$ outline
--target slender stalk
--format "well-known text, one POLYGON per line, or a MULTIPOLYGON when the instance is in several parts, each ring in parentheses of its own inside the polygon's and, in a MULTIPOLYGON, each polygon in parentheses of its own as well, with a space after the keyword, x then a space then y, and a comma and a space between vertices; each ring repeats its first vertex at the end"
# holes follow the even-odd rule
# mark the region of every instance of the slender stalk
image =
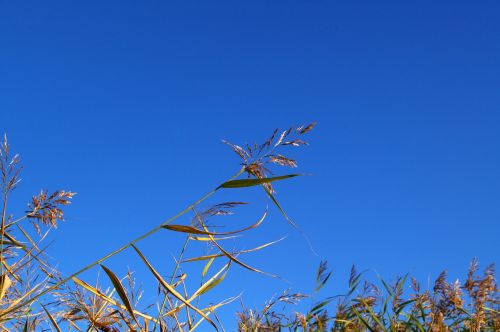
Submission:
POLYGON ((4 189, 6 190, 3 196, 3 203, 1 221, 1 228, 0 249, 0 275, 3 275, 4 271, 4 265, 3 254, 4 244, 5 224, 7 205, 8 189, 4 189))
POLYGON ((188 243, 189 243, 190 237, 190 235, 189 234, 186 238, 180 253, 178 258, 173 272, 171 278, 170 283, 172 283, 178 270, 180 266, 180 263, 182 259, 188 243))
MULTIPOLYGON (((126 244, 111 252, 99 259, 79 270, 73 273, 52 286, 49 287, 35 296, 22 302, 8 310, 1 313, 0 318, 33 302, 42 296, 56 289, 78 275, 105 261, 110 258, 123 251, 134 244, 146 238, 160 230, 166 225, 177 219, 214 194, 218 190, 222 187, 219 186, 212 190, 196 201, 163 223, 149 231, 126 244)), ((241 175, 245 170, 244 166, 234 175, 227 181, 229 181, 234 179, 241 175)))
POLYGON ((30 215, 31 214, 28 214, 24 215, 24 216, 10 222, 6 225, 5 224, 5 229, 7 229, 21 221, 29 217, 30 215))
MULTIPOLYGON (((180 266, 180 263, 183 257, 183 255, 187 246, 189 242, 190 235, 187 235, 178 258, 175 265, 172 275, 170 279, 170 283, 171 285, 173 281, 178 270, 180 266)), ((153 330, 154 331, 156 330, 157 322, 159 322, 162 316, 164 308, 168 298, 168 294, 165 294, 164 298, 163 300, 159 311, 157 320, 154 325, 153 330)))

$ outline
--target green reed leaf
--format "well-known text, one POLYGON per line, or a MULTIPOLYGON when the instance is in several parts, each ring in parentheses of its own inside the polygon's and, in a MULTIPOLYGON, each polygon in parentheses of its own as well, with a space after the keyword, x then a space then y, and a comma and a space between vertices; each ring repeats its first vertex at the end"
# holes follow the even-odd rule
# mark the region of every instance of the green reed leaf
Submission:
POLYGON ((298 176, 301 174, 290 174, 288 175, 279 176, 275 177, 261 178, 245 179, 233 180, 225 182, 218 187, 220 188, 240 188, 254 186, 272 182, 286 179, 298 176))

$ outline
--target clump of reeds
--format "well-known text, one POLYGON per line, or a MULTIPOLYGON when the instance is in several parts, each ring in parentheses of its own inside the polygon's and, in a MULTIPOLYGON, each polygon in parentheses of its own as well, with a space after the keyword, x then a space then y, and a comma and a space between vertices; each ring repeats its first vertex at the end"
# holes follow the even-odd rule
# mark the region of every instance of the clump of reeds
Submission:
MULTIPOLYGON (((392 283, 388 283, 381 279, 376 284, 366 279, 352 267, 346 294, 327 297, 313 304, 307 312, 296 312, 292 314, 284 309, 278 312, 270 309, 278 302, 274 301, 259 310, 244 309, 237 314, 239 331, 407 331, 434 332, 457 331, 469 332, 484 331, 500 331, 500 296, 495 279, 495 270, 493 265, 487 266, 482 274, 478 274, 478 261, 474 259, 469 268, 465 283, 461 283, 457 280, 453 282, 448 282, 446 272, 442 272, 435 281, 433 288, 423 290, 417 280, 406 275, 397 279, 392 283), (412 292, 404 292, 409 288, 412 292)), ((331 275, 323 262, 317 272, 315 292, 322 288, 331 275)))
MULTIPOLYGON (((64 217, 63 207, 69 204, 75 193, 63 190, 49 191, 43 190, 32 198, 26 211, 16 216, 8 210, 11 194, 19 183, 21 169, 19 156, 11 153, 6 137, 0 145, 1 198, 2 202, 0 248, 0 331, 66 330, 115 332, 120 331, 162 331, 224 330, 217 313, 220 309, 238 298, 203 300, 213 288, 221 286, 231 270, 236 267, 267 275, 273 275, 245 262, 244 255, 264 249, 275 242, 268 242, 247 250, 228 249, 223 241, 230 239, 238 244, 237 236, 245 235, 266 221, 267 211, 244 227, 232 230, 221 230, 221 216, 231 215, 235 208, 247 204, 236 200, 215 204, 203 210, 200 204, 221 190, 258 186, 291 225, 295 226, 278 202, 274 186, 276 182, 294 177, 299 174, 274 175, 272 166, 297 167, 297 161, 282 152, 286 148, 307 145, 303 137, 315 124, 281 131, 276 130, 264 143, 241 146, 226 142, 242 160, 241 167, 236 174, 178 213, 149 231, 69 275, 59 273, 47 255, 44 240, 64 217), (141 241, 160 231, 181 235, 185 240, 171 266, 154 266, 139 247, 141 241), (144 303, 143 290, 131 271, 120 277, 108 267, 108 259, 119 254, 135 255, 149 273, 158 290, 156 302, 144 303), (92 268, 106 277, 99 281, 85 281, 81 275, 92 268), (201 279, 187 273, 186 264, 200 264, 201 279), (209 243, 209 247, 200 254, 195 243, 209 243), (178 222, 181 216, 189 216, 187 223, 178 222), (246 173, 247 178, 238 178, 246 173)), ((268 302, 262 310, 244 309, 237 314, 239 331, 250 331, 496 331, 500 330, 499 297, 493 266, 488 266, 480 276, 475 259, 471 264, 465 283, 449 282, 445 272, 438 277, 433 288, 422 290, 417 281, 407 276, 398 279, 392 284, 382 280, 378 283, 368 282, 354 267, 351 272, 348 291, 344 295, 327 297, 313 304, 307 312, 291 314, 278 308, 278 304, 292 305, 304 298, 304 294, 286 292, 268 302), (412 290, 408 295, 404 290, 409 282, 412 290)), ((317 270, 314 291, 316 297, 332 275, 325 262, 317 270)))
POLYGON ((59 273, 45 254, 46 249, 42 242, 64 217, 63 207, 69 204, 75 193, 63 190, 51 192, 44 190, 32 197, 27 210, 16 218, 8 210, 8 202, 13 191, 19 183, 20 167, 18 154, 13 156, 5 136, 0 148, 0 162, 2 206, 0 246, 1 250, 0 297, 0 330, 77 330, 113 332, 126 330, 131 331, 192 331, 201 326, 215 330, 223 329, 216 311, 237 298, 213 300, 207 305, 202 305, 201 298, 224 281, 230 270, 235 266, 268 275, 272 275, 244 262, 240 255, 258 251, 274 243, 270 241, 252 249, 242 250, 230 250, 225 247, 224 240, 234 238, 260 226, 265 220, 267 211, 255 221, 242 228, 228 231, 220 231, 210 222, 212 218, 232 214, 235 207, 246 204, 238 201, 220 203, 203 210, 199 205, 220 190, 260 186, 275 206, 286 216, 276 198, 273 183, 294 177, 299 174, 272 175, 271 165, 297 167, 297 161, 285 156, 280 151, 288 146, 295 147, 308 144, 301 137, 313 128, 314 124, 276 132, 262 144, 247 145, 243 147, 226 142, 242 159, 242 167, 229 179, 166 221, 70 275, 59 273), (158 267, 152 265, 146 255, 139 249, 140 241, 160 231, 174 232, 185 239, 179 255, 172 263, 167 275, 164 266, 158 267), (154 303, 141 303, 142 293, 131 272, 122 278, 106 266, 108 259, 121 253, 137 256, 158 286, 158 300, 154 303), (189 292, 188 282, 197 280, 183 271, 183 265, 201 263, 202 279, 193 291, 189 292), (83 280, 80 274, 94 268, 106 275, 105 281, 91 283, 83 280), (197 242, 210 243, 211 251, 199 254, 190 246, 197 242), (173 223, 182 216, 191 214, 191 223, 173 223), (26 229, 26 224, 32 225, 32 229, 26 229), (185 258, 187 253, 191 254, 191 258, 185 258), (245 173, 247 178, 239 179, 245 173))

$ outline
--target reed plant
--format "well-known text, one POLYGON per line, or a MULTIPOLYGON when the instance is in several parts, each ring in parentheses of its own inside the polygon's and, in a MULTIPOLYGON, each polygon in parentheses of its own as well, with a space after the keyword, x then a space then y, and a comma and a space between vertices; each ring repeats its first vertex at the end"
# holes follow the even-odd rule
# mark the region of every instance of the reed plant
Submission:
MULTIPOLYGON (((21 167, 19 155, 12 153, 6 136, 0 146, 0 161, 2 205, 0 247, 0 331, 101 331, 106 332, 129 331, 225 331, 218 314, 227 305, 237 300, 239 295, 218 299, 212 290, 223 285, 236 267, 272 278, 277 276, 247 263, 246 256, 272 246, 276 241, 264 242, 251 249, 229 249, 227 239, 237 246, 242 236, 252 236, 252 231, 266 222, 267 211, 241 228, 228 230, 221 217, 232 214, 236 208, 248 204, 235 199, 203 207, 207 199, 222 191, 240 190, 250 187, 260 187, 264 196, 292 227, 302 233, 299 227, 286 213, 278 201, 275 189, 277 183, 300 175, 296 173, 280 174, 278 170, 298 167, 297 161, 289 157, 289 149, 308 145, 304 138, 315 123, 281 131, 277 129, 262 144, 238 145, 224 141, 242 162, 234 174, 188 206, 150 230, 70 274, 61 274, 47 252, 50 248, 45 243, 48 236, 64 218, 64 210, 76 193, 67 190, 42 191, 31 198, 26 211, 19 213, 11 212, 8 204, 20 180, 21 167), (141 242, 155 234, 166 232, 183 238, 179 253, 169 264, 156 265, 141 249, 141 242), (157 288, 155 301, 144 301, 142 280, 136 280, 133 270, 121 275, 110 268, 109 260, 116 255, 134 256, 141 265, 133 268, 145 268, 157 288), (188 265, 198 265, 201 274, 190 275, 188 265), (105 278, 88 279, 89 275, 101 273, 105 278)), ((312 295, 316 298, 321 295, 324 285, 331 280, 332 274, 325 261, 321 263, 316 273, 313 295, 286 292, 266 303, 261 310, 243 308, 235 314, 237 322, 228 330, 253 331, 500 331, 499 298, 493 265, 488 266, 482 274, 478 274, 478 262, 474 259, 469 269, 465 283, 449 282, 444 271, 431 289, 422 289, 416 279, 405 276, 390 284, 381 279, 373 284, 353 267, 346 294, 326 297, 314 303, 306 312, 297 311, 294 305, 312 295)))
MULTIPOLYGON (((290 306, 305 298, 302 294, 284 294, 270 301, 260 310, 246 308, 238 313, 238 326, 240 331, 368 331, 398 332, 402 331, 435 332, 459 331, 466 332, 489 331, 500 331, 500 298, 496 282, 494 265, 487 265, 482 273, 478 273, 479 264, 477 259, 473 259, 469 267, 464 284, 457 280, 453 282, 448 281, 446 271, 441 272, 430 289, 423 289, 418 281, 408 275, 397 278, 391 284, 381 278, 376 282, 370 281, 352 266, 346 293, 340 295, 325 297, 321 300, 313 303, 307 312, 294 311, 290 306), (287 304, 284 308, 278 304, 287 304)), ((316 275, 314 293, 319 292, 330 278, 331 274, 325 262, 321 262, 316 275)))
POLYGON ((275 242, 268 242, 251 249, 241 250, 228 249, 223 242, 229 238, 237 242, 237 238, 260 226, 266 219, 267 211, 260 218, 239 229, 222 231, 210 222, 212 218, 233 213, 233 208, 247 203, 238 201, 221 202, 203 210, 199 205, 219 191, 259 186, 270 200, 290 223, 297 227, 286 215, 275 195, 274 186, 276 182, 289 179, 299 174, 273 175, 272 166, 297 168, 297 161, 283 155, 285 149, 307 145, 304 136, 314 127, 314 123, 282 131, 276 130, 264 143, 241 146, 224 141, 241 159, 241 165, 235 174, 175 215, 143 234, 69 275, 64 275, 55 268, 55 263, 49 259, 44 241, 64 218, 63 208, 71 203, 75 193, 63 190, 51 192, 44 190, 32 197, 29 207, 24 213, 14 213, 9 210, 9 201, 20 180, 21 167, 19 155, 12 153, 6 135, 0 147, 0 162, 2 206, 0 246, 1 250, 0 297, 0 329, 6 331, 63 330, 108 331, 170 331, 217 330, 224 329, 217 314, 220 309, 238 298, 211 299, 211 304, 202 307, 200 299, 224 281, 234 266, 269 276, 276 276, 248 264, 240 256, 266 248, 275 242), (142 303, 142 293, 132 272, 120 276, 107 266, 108 260, 119 254, 137 256, 159 287, 156 303, 142 303), (184 238, 184 243, 177 258, 173 260, 171 266, 154 266, 140 248, 140 242, 161 231, 174 233, 184 238), (201 280, 184 273, 184 264, 199 264, 202 268, 201 280), (87 271, 102 272, 107 278, 104 283, 84 280, 82 276, 87 271), (210 252, 197 252, 193 243, 210 243, 210 252), (188 281, 197 280, 199 285, 193 290, 187 286, 188 281), (176 223, 185 215, 191 215, 189 223, 176 223), (191 258, 184 258, 187 253, 191 254, 191 258))

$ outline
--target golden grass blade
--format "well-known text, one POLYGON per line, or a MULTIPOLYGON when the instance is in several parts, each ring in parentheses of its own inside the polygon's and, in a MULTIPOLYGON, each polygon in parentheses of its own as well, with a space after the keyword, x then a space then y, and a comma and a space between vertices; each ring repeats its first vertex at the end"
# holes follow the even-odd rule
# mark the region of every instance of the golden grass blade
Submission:
POLYGON ((174 231, 192 234, 197 234, 215 236, 219 236, 230 235, 239 233, 258 227, 265 219, 267 215, 267 208, 262 217, 255 223, 249 226, 239 230, 227 232, 209 232, 206 228, 203 230, 190 226, 172 224, 170 225, 166 225, 162 226, 163 228, 174 231))
MULTIPOLYGON (((230 261, 226 264, 216 273, 207 281, 200 286, 187 300, 187 302, 191 302, 197 297, 207 292, 218 284, 223 281, 228 271, 232 261, 230 261)), ((184 305, 183 305, 171 310, 164 314, 164 316, 170 315, 180 310, 184 305)))
POLYGON ((240 188, 254 186, 269 183, 294 177, 301 175, 299 174, 288 174, 290 175, 285 175, 281 176, 264 178, 259 178, 245 179, 233 180, 225 182, 218 187, 221 188, 240 188))
MULTIPOLYGON (((277 276, 260 270, 252 267, 242 262, 232 255, 219 245, 215 239, 212 235, 208 234, 214 244, 224 255, 237 264, 249 270, 266 275, 274 277, 278 277, 277 276)), ((206 232, 207 231, 208 231, 202 220, 199 216, 197 212, 193 209, 193 210, 197 217, 200 224, 206 232)))
POLYGON ((190 303, 179 293, 161 277, 161 276, 148 261, 135 245, 131 244, 132 248, 133 248, 155 277, 163 288, 164 288, 169 292, 175 297, 182 302, 187 306, 192 309, 198 313, 204 318, 218 331, 218 329, 214 322, 204 313, 190 303))
POLYGON ((161 227, 164 228, 168 230, 185 233, 194 234, 209 235, 207 234, 214 235, 223 235, 218 233, 213 233, 197 229, 197 228, 189 226, 172 224, 170 225, 165 225, 161 227))
POLYGON ((8 289, 12 284, 12 282, 10 278, 7 274, 2 274, 4 275, 0 276, 0 300, 2 300, 6 293, 8 289))
MULTIPOLYGON (((281 241, 285 239, 287 237, 283 237, 283 238, 267 243, 251 249, 242 250, 236 253, 233 253, 233 255, 238 255, 251 252, 257 251, 267 247, 281 241)), ((214 254, 201 256, 188 259, 181 261, 184 263, 198 261, 217 258, 226 256, 226 255, 222 253, 217 253, 219 254, 214 254)))
POLYGON ((341 319, 335 319, 335 322, 338 322, 343 323, 347 325, 354 324, 352 321, 341 319))
POLYGON ((223 281, 228 272, 230 264, 230 261, 225 267, 218 272, 198 289, 192 296, 193 298, 204 294, 216 286, 221 282, 223 281), (221 274, 223 270, 224 272, 225 273, 221 274))
POLYGON ((118 277, 109 269, 103 265, 100 265, 101 267, 105 272, 108 276, 112 283, 120 298, 124 304, 127 310, 137 324, 139 325, 133 309, 125 290, 121 284, 121 283, 118 277))
POLYGON ((237 264, 247 269, 257 273, 266 274, 266 273, 262 271, 252 267, 242 262, 228 252, 224 249, 212 238, 212 241, 223 254, 231 260, 235 262, 237 264))
POLYGON ((41 306, 45 312, 51 323, 55 329, 59 332, 61 332, 61 330, 56 321, 50 313, 43 304, 40 303, 41 306))
MULTIPOLYGON (((75 277, 72 278, 72 279, 74 283, 82 287, 88 291, 104 300, 109 303, 124 310, 127 310, 125 306, 119 303, 96 288, 88 284, 82 280, 75 277)), ((134 314, 143 318, 147 320, 155 321, 156 320, 152 317, 139 311, 135 310, 134 309, 134 314)))
MULTIPOLYGON (((198 236, 190 236, 189 239, 191 240, 203 242, 210 242, 211 240, 209 237, 203 236, 202 237, 198 236)), ((224 237, 218 237, 216 238, 218 241, 232 239, 239 237, 237 236, 226 236, 224 237)))
MULTIPOLYGON (((213 262, 215 258, 210 258, 208 262, 205 265, 202 271, 202 274, 201 275, 203 279, 206 275, 208 271, 208 270, 213 262)), ((1 300, 1 296, 0 298, 1 300)))

